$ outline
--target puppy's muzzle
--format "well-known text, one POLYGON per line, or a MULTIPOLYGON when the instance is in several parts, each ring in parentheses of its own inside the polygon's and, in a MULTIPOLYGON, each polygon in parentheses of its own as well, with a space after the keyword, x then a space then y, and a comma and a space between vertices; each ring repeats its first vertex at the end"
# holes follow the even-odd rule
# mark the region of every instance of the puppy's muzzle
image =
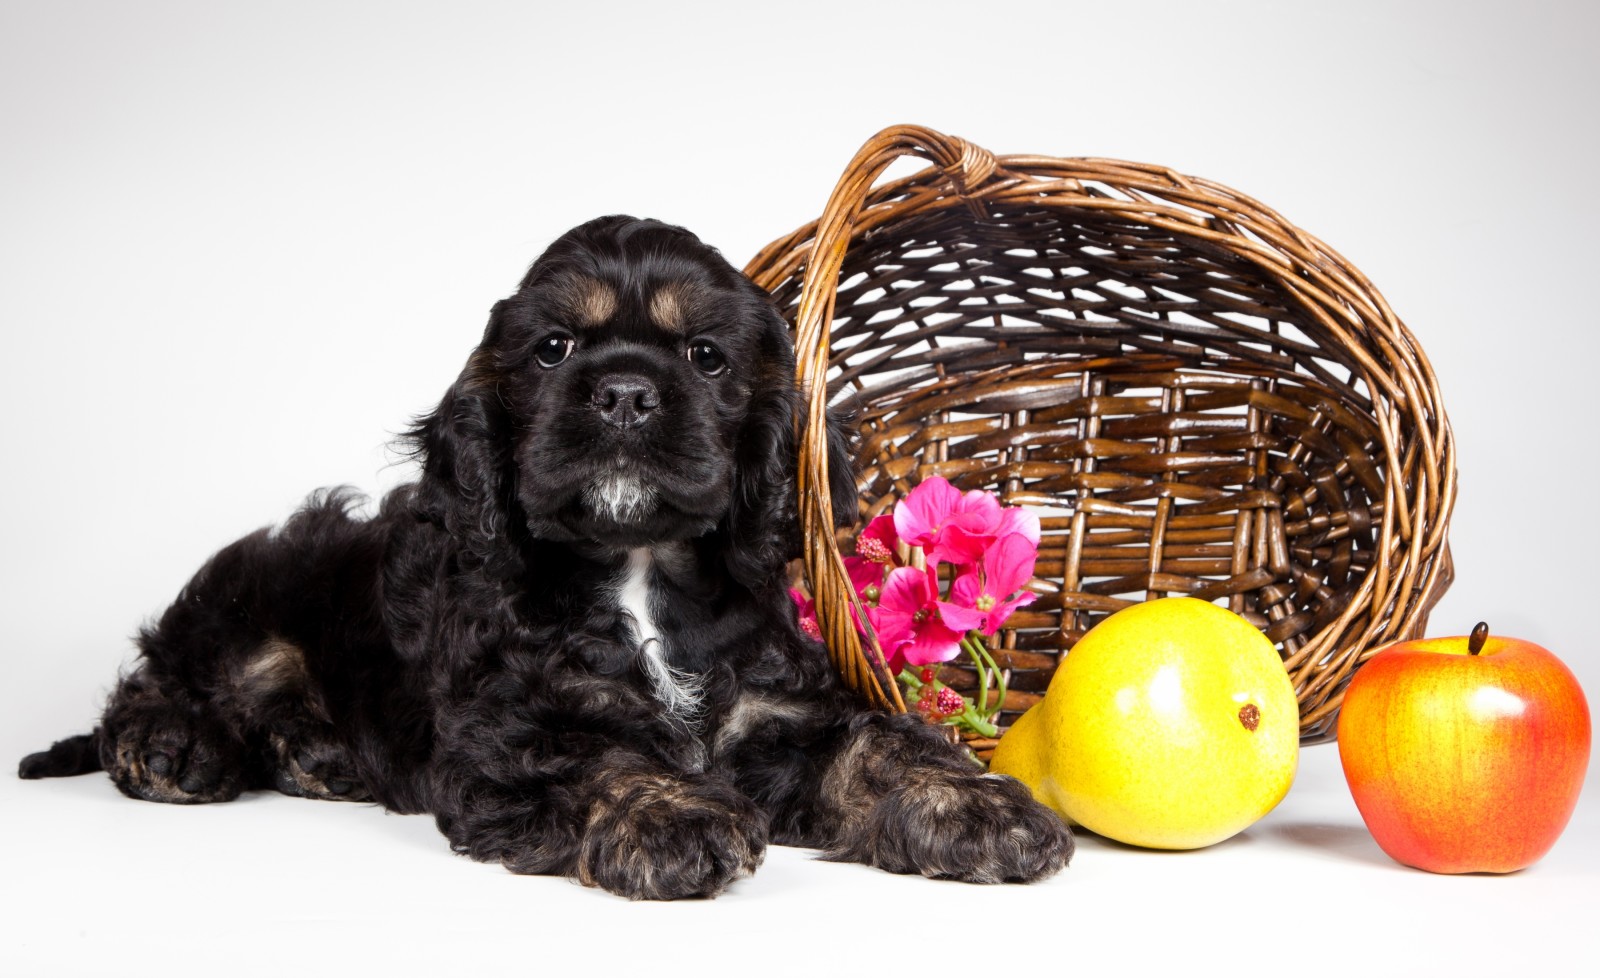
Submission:
POLYGON ((597 384, 591 401, 605 423, 623 429, 638 427, 646 422, 660 404, 659 392, 653 383, 641 375, 629 373, 604 375, 597 384))

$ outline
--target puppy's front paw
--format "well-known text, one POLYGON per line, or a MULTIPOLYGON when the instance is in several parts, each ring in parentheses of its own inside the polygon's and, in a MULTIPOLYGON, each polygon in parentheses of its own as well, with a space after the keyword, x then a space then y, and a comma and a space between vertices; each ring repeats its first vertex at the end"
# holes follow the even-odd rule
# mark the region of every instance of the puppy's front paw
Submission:
POLYGON ((354 760, 346 748, 329 740, 311 737, 292 740, 273 733, 268 739, 272 752, 273 784, 276 790, 289 795, 315 799, 357 801, 369 801, 372 797, 355 772, 354 760))
POLYGON ((1023 783, 1004 775, 982 775, 923 769, 907 775, 907 781, 882 798, 865 824, 862 837, 846 842, 855 852, 841 854, 892 871, 977 883, 1030 882, 1049 877, 1067 865, 1074 850, 1073 836, 1058 816, 1035 801, 1023 783))
POLYGON ((205 714, 155 700, 119 710, 106 717, 100 760, 118 788, 129 797, 166 803, 189 804, 230 801, 239 795, 243 786, 244 759, 239 745, 219 722, 205 714))
POLYGON ((715 897, 736 879, 753 873, 764 857, 768 834, 767 816, 730 785, 710 779, 634 773, 615 781, 594 804, 581 844, 578 869, 579 881, 633 899, 669 900, 690 897, 715 897))

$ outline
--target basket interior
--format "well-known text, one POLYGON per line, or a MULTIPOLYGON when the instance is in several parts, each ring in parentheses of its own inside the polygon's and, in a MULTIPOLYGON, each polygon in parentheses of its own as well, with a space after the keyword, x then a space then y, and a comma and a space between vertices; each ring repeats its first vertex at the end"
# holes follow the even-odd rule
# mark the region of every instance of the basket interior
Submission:
MULTIPOLYGON (((829 400, 854 415, 861 437, 858 465, 863 520, 886 510, 923 478, 940 474, 962 487, 995 489, 1006 503, 1034 506, 1044 520, 1035 603, 1017 613, 998 643, 1012 678, 1004 723, 1038 700, 1061 653, 1104 616, 1137 600, 1178 593, 1220 601, 1262 628, 1288 659, 1349 606, 1374 559, 1384 502, 1384 449, 1365 378, 1344 350, 1264 267, 1198 237, 1186 238, 1096 210, 1022 204, 991 203, 983 220, 955 205, 877 226, 851 243, 841 272, 830 342, 829 400)), ((799 275, 775 290, 780 306, 797 301, 799 275)), ((959 667, 951 667, 946 681, 970 685, 959 667)))

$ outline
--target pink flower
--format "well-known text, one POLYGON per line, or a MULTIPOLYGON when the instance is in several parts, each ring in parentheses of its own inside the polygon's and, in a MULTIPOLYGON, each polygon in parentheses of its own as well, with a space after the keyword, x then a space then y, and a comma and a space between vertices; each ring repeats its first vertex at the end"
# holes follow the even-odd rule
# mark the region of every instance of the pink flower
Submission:
POLYGON ((928 714, 929 718, 937 722, 949 717, 960 715, 967 708, 967 703, 963 696, 954 689, 930 681, 921 688, 917 709, 924 713, 928 714))
POLYGON ((814 602, 801 591, 791 588, 789 593, 796 606, 800 629, 815 640, 822 641, 822 636, 820 626, 817 620, 814 602))
POLYGON ((862 597, 863 603, 876 604, 885 579, 886 569, 883 565, 861 557, 845 557, 844 564, 855 592, 862 597))
POLYGON ((1016 507, 1003 508, 991 491, 973 490, 964 494, 942 477, 935 476, 921 482, 895 507, 894 525, 900 539, 912 546, 922 546, 929 559, 963 565, 975 564, 999 536, 1019 533, 1036 546, 1040 538, 1039 518, 1030 511, 1016 507))
POLYGON ((899 541, 893 514, 884 514, 872 520, 858 536, 856 549, 859 556, 878 564, 893 566, 899 563, 897 550, 899 541))
POLYGON ((940 600, 936 584, 928 572, 907 567, 892 570, 883 585, 877 607, 869 609, 868 614, 892 672, 897 672, 907 664, 922 665, 950 660, 958 654, 963 634, 981 623, 984 615, 976 610, 940 600))
MULTIPOLYGON (((883 565, 861 557, 844 557, 844 563, 853 588, 869 614, 879 601, 887 568, 883 565)), ((852 608, 852 619, 859 634, 866 638, 867 630, 852 608)))
POLYGON ((979 565, 958 577, 951 586, 951 601, 979 613, 981 620, 979 630, 985 635, 992 635, 999 630, 1014 610, 1035 600, 1036 594, 1020 590, 1032 577, 1037 555, 1037 545, 1021 533, 1011 533, 1000 538, 984 552, 979 565))
POLYGON ((1038 515, 1031 510, 1020 506, 1012 506, 1003 509, 1000 522, 995 531, 996 539, 1012 534, 1021 534, 1036 550, 1041 540, 1041 524, 1038 515))
POLYGON ((958 715, 966 706, 964 699, 959 693, 949 687, 943 687, 938 692, 934 701, 934 706, 942 716, 958 715))

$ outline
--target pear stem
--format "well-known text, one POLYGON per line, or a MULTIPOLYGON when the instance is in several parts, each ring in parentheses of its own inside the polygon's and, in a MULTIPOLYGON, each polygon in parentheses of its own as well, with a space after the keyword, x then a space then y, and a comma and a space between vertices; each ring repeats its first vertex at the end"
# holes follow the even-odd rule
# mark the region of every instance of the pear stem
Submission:
POLYGON ((1484 646, 1489 634, 1489 628, 1486 622, 1479 622, 1474 628, 1469 636, 1468 649, 1469 654, 1475 656, 1479 654, 1484 646))

